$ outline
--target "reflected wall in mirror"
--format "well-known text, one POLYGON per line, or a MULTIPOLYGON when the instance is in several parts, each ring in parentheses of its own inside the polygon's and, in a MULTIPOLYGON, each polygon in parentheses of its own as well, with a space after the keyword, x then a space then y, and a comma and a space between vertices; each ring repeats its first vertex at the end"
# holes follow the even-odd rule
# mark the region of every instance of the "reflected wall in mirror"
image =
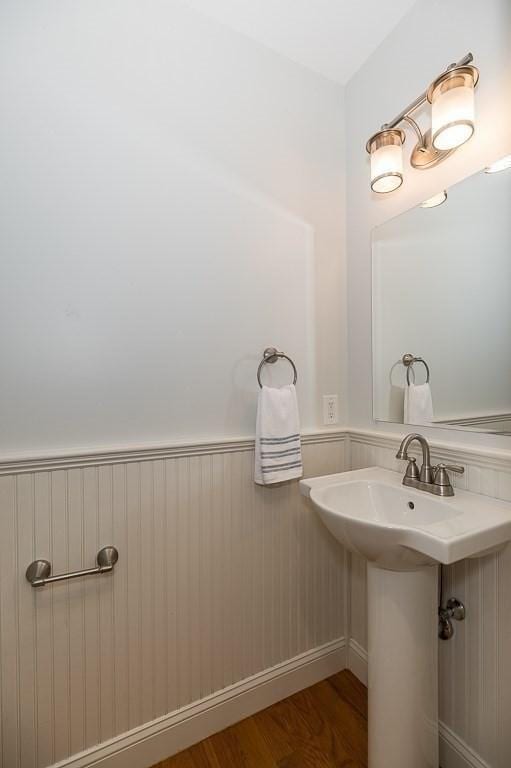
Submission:
POLYGON ((479 172, 448 190, 447 200, 437 207, 412 209, 373 230, 373 404, 375 420, 424 425, 445 426, 511 435, 511 173, 510 169, 497 173, 479 172), (426 367, 419 361, 408 367, 402 362, 405 354, 422 358, 430 369, 430 382, 426 384, 426 367))

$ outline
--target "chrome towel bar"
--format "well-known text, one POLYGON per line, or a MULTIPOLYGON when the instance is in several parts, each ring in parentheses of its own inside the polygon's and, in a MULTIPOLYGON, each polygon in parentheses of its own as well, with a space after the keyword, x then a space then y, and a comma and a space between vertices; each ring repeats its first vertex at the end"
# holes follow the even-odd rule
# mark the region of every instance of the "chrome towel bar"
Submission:
POLYGON ((51 576, 51 562, 42 559, 33 561, 28 567, 25 574, 32 587, 41 587, 51 583, 80 577, 90 575, 102 574, 112 571, 114 566, 118 560, 118 550, 113 546, 104 546, 97 554, 96 561, 98 566, 91 568, 51 576))
POLYGON ((410 385, 410 371, 413 367, 414 363, 422 363, 425 367, 427 376, 426 383, 429 383, 430 379, 430 370, 428 365, 425 360, 421 357, 417 357, 409 353, 403 355, 402 360, 403 365, 407 368, 406 375, 407 384, 410 385))
POLYGON ((280 358, 288 361, 292 367, 294 376, 293 379, 293 384, 295 385, 297 381, 297 369, 292 359, 285 354, 272 347, 267 347, 263 353, 263 358, 260 363, 257 372, 257 379, 260 387, 263 387, 260 376, 263 366, 268 363, 273 365, 280 358))

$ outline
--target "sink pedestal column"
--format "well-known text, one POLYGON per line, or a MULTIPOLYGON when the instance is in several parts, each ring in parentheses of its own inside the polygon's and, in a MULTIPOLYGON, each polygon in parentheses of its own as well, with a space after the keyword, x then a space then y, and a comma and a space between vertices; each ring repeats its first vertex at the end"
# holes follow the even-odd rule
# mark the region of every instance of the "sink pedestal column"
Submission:
POLYGON ((438 768, 438 643, 437 632, 438 566, 428 566, 415 571, 393 571, 380 569, 368 563, 368 618, 369 768, 438 768))

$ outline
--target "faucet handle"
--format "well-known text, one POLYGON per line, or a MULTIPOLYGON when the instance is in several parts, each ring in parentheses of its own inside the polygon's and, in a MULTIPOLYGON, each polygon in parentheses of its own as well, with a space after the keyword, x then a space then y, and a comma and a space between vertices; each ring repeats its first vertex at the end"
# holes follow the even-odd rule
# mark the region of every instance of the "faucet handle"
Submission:
POLYGON ((420 475, 419 470, 416 463, 416 459, 413 457, 407 457, 408 465, 405 473, 405 477, 414 480, 419 481, 420 475))
POLYGON ((449 470, 458 474, 464 474, 465 470, 464 466, 456 465, 446 465, 440 462, 434 469, 435 472, 434 477, 434 485, 439 486, 443 486, 448 487, 452 486, 448 473, 449 470))
POLYGON ((464 466, 458 465, 446 465, 441 463, 436 466, 436 469, 439 469, 446 470, 454 472, 458 474, 464 474, 465 470, 464 466))

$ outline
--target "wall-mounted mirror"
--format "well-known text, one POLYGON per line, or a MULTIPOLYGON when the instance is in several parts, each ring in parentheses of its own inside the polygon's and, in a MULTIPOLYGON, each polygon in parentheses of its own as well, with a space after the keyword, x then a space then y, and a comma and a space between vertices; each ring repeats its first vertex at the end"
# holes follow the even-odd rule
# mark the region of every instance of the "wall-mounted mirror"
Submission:
POLYGON ((373 230, 373 352, 374 418, 381 421, 462 428, 511 435, 511 168, 498 173, 479 172, 449 189, 446 201, 437 207, 415 207, 373 230))

